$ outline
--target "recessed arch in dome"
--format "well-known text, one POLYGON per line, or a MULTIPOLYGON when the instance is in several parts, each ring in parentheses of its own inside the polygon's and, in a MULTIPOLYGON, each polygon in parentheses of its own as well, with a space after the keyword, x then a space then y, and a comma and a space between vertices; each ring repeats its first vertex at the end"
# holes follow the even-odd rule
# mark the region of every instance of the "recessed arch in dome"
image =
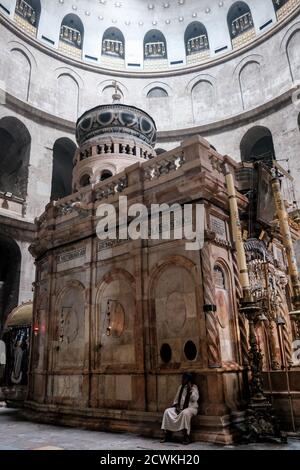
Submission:
POLYGON ((124 36, 120 29, 114 27, 110 27, 104 32, 102 42, 102 55, 106 55, 114 57, 119 57, 123 59, 125 55, 125 41, 124 36))
POLYGON ((253 28, 254 23, 253 22, 252 14, 250 8, 246 2, 240 1, 236 1, 230 8, 227 17, 227 19, 230 36, 232 40, 239 36, 243 34, 247 31, 253 28))
POLYGON ((240 146, 241 153, 241 157, 242 161, 254 163, 259 161, 264 163, 267 165, 271 164, 275 158, 275 154, 273 138, 271 131, 267 127, 261 126, 255 126, 248 130, 242 139, 240 146))
POLYGON ((209 43, 207 31, 205 26, 201 23, 197 21, 193 21, 195 22, 190 23, 185 32, 184 38, 186 53, 186 55, 190 55, 210 49, 209 48, 209 43))
POLYGON ((153 29, 153 30, 148 31, 144 38, 144 60, 153 59, 167 59, 167 46, 166 39, 163 33, 158 30, 153 29))
POLYGON ((167 98, 168 96, 168 92, 164 89, 160 87, 153 87, 147 94, 147 98, 167 98))
POLYGON ((70 46, 78 49, 82 49, 84 36, 84 28, 83 24, 81 20, 76 14, 70 13, 64 17, 61 23, 60 36, 60 40, 70 46))

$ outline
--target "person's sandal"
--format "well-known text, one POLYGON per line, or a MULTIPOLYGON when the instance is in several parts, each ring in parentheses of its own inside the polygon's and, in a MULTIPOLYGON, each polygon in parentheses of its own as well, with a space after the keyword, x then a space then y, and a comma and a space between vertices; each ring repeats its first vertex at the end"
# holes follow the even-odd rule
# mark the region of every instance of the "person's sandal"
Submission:
POLYGON ((191 442, 189 437, 187 436, 186 435, 183 439, 182 444, 185 445, 189 445, 190 443, 191 442))

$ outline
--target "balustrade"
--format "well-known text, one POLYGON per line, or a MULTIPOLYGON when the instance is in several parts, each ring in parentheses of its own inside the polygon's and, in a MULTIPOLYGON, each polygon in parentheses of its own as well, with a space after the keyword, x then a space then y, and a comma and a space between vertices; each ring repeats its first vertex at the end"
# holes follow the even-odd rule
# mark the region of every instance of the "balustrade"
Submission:
POLYGON ((150 181, 160 177, 174 171, 178 170, 184 165, 185 161, 184 153, 182 152, 177 154, 165 155, 161 158, 157 157, 150 162, 150 161, 142 165, 145 180, 150 181))
POLYGON ((166 47, 164 42, 152 42, 150 43, 146 43, 145 46, 145 57, 146 59, 159 58, 166 58, 166 47))
POLYGON ((81 32, 76 29, 70 27, 66 25, 62 25, 61 27, 60 36, 60 40, 75 47, 80 49, 82 45, 82 37, 81 32))
POLYGON ((37 22, 37 13, 35 9, 24 0, 17 0, 15 12, 33 26, 35 26, 36 28, 37 22))
POLYGON ((117 40, 105 39, 103 40, 102 49, 102 54, 113 56, 117 57, 124 58, 124 46, 122 42, 117 40))
POLYGON ((190 55, 194 53, 201 52, 209 49, 209 44, 207 35, 201 35, 196 37, 195 37, 188 40, 187 45, 187 54, 190 55))
POLYGON ((253 27, 253 21, 252 17, 251 12, 248 12, 233 20, 232 23, 231 29, 232 37, 236 37, 242 34, 253 27))

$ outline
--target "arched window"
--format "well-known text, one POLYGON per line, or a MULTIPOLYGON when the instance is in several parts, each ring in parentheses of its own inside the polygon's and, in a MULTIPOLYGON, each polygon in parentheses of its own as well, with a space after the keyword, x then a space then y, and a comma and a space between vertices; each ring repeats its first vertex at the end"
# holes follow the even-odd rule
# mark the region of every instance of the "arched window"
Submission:
POLYGON ((147 97, 148 98, 164 98, 168 97, 168 95, 167 91, 162 88, 158 87, 155 87, 148 92, 147 97))
POLYGON ((160 31, 156 30, 150 30, 144 37, 144 60, 155 59, 167 59, 167 49, 166 40, 164 36, 160 31))
POLYGON ((270 130, 265 127, 261 126, 255 126, 248 131, 243 138, 241 142, 240 148, 241 152, 241 157, 242 161, 249 162, 255 162, 260 161, 264 163, 269 166, 271 166, 272 162, 275 158, 275 154, 272 134, 271 134, 270 130))
POLYGON ((100 177, 100 181, 103 181, 113 176, 113 173, 109 170, 103 170, 100 177))
POLYGON ((33 35, 36 35, 37 30, 39 23, 41 8, 40 0, 17 0, 15 10, 15 19, 19 26, 27 32, 33 35))
POLYGON ((185 32, 185 36, 184 38, 185 42, 186 54, 188 56, 197 53, 209 50, 209 43, 208 38, 207 31, 205 27, 202 23, 195 21, 190 24, 187 28, 185 32))
POLYGON ((228 23, 229 32, 232 40, 242 35, 253 28, 253 20, 251 12, 249 6, 244 2, 235 2, 229 10, 227 19, 228 23))
POLYGON ((18 305, 19 288, 20 278, 21 256, 20 248, 14 240, 4 235, 0 234, 0 338, 1 336, 1 332, 8 314, 10 313, 12 309, 18 305))
POLYGON ((61 24, 60 33, 60 41, 59 48, 65 53, 69 55, 73 55, 76 57, 81 57, 81 51, 83 46, 84 30, 83 24, 80 18, 76 15, 72 14, 67 14, 63 19, 61 24))
POLYGON ((28 171, 30 155, 31 141, 31 137, 27 129, 23 123, 14 117, 5 117, 0 120, 0 160, 1 164, 0 181, 0 191, 21 198, 25 201, 27 195, 28 175, 28 171))
POLYGON ((80 187, 90 186, 88 185, 92 184, 90 182, 90 176, 87 174, 83 175, 80 179, 80 184, 79 182, 80 187))
POLYGON ((72 193, 72 181, 73 159, 76 150, 76 146, 70 139, 66 138, 59 138, 55 143, 53 149, 53 162, 52 177, 51 200, 56 200, 64 197, 72 193))
POLYGON ((124 36, 120 30, 116 28, 112 27, 106 30, 103 35, 102 46, 102 55, 105 55, 114 57, 118 57, 124 60, 125 52, 125 41, 124 36))

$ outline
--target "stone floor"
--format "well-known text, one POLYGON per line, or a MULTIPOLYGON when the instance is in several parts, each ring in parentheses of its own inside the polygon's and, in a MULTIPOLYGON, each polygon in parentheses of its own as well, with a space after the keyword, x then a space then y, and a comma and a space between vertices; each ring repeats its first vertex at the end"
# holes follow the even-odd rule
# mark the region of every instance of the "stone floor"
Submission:
POLYGON ((288 445, 282 445, 278 443, 241 446, 231 446, 221 447, 213 444, 199 443, 193 443, 188 446, 183 446, 177 443, 160 444, 157 440, 149 438, 143 438, 135 435, 100 432, 34 423, 26 421, 21 417, 17 409, 0 408, 0 450, 23 450, 44 449, 87 450, 174 450, 187 449, 192 450, 245 449, 250 450, 254 449, 275 450, 300 450, 300 440, 290 438, 288 445))

